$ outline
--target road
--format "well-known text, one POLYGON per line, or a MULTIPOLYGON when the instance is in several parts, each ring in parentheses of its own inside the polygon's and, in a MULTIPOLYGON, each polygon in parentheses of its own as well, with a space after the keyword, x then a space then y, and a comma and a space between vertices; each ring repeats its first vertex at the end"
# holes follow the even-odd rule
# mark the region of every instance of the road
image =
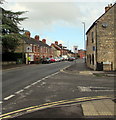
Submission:
POLYGON ((40 79, 41 79, 49 75, 59 71, 61 69, 73 63, 71 62, 58 62, 60 63, 46 64, 39 64, 23 67, 15 69, 8 70, 4 70, 2 73, 2 93, 3 91, 2 97, 4 98, 11 95, 15 92, 16 92, 33 83, 40 79))
MULTIPOLYGON (((49 102, 49 103, 62 100, 68 100, 72 99, 85 97, 100 96, 108 95, 109 96, 114 95, 114 79, 113 77, 97 76, 86 74, 72 74, 64 72, 60 72, 59 70, 65 67, 76 63, 73 62, 59 62, 61 63, 50 64, 46 64, 34 65, 26 67, 9 70, 4 71, 3 74, 3 96, 7 99, 3 100, 3 113, 5 113, 33 106, 44 104, 49 102)), ((83 61, 81 61, 77 60, 77 62, 75 66, 81 70, 83 65, 82 66, 83 61)))

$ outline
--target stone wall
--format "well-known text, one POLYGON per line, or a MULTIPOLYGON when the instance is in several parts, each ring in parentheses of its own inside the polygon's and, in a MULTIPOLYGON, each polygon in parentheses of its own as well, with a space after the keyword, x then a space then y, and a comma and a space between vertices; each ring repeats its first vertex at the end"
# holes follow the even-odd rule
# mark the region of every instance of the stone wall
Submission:
POLYGON ((91 29, 87 35, 87 44, 86 42, 87 50, 86 54, 87 56, 87 66, 93 69, 96 69, 96 62, 94 62, 94 65, 91 61, 90 63, 90 56, 92 59, 92 53, 94 56, 94 61, 96 61, 96 25, 94 25, 92 29, 91 29), (93 35, 93 42, 92 39, 92 33, 93 35), (95 51, 94 49, 95 47, 95 51), (93 49, 93 47, 94 47, 94 48, 93 49))
MULTIPOLYGON (((111 70, 115 70, 114 65, 114 57, 115 53, 114 52, 115 46, 114 42, 115 44, 114 35, 114 28, 115 30, 114 25, 114 7, 113 7, 105 13, 98 21, 97 28, 97 62, 108 62, 106 61, 113 63, 111 64, 113 65, 108 65, 110 66, 109 69, 109 70, 113 69, 111 70), (112 66, 112 69, 111 67, 112 66)), ((107 71, 108 69, 108 68, 107 66, 107 71)))
POLYGON ((87 66, 95 70, 96 70, 96 67, 97 63, 103 63, 103 69, 104 70, 116 70, 116 64, 115 66, 116 60, 116 49, 115 51, 116 45, 116 37, 115 35, 116 25, 114 25, 114 21, 115 21, 114 19, 116 19, 115 17, 116 15, 114 14, 116 10, 116 4, 106 12, 96 21, 98 23, 96 24, 94 23, 92 27, 90 29, 87 34, 88 39, 86 45, 87 43, 87 66), (94 64, 91 62, 90 64, 90 57, 93 53, 94 57, 94 64), (108 65, 104 64, 106 62, 112 63, 108 65), (94 39, 92 43, 92 31, 93 33, 93 37, 94 39), (95 49, 92 48, 94 47, 95 49))

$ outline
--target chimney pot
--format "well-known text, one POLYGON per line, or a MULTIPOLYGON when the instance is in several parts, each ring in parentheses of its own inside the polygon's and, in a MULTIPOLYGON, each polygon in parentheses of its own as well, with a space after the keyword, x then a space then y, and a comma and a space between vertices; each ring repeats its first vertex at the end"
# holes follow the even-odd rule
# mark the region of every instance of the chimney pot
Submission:
POLYGON ((42 39, 42 42, 46 44, 46 39, 42 39))
POLYGON ((39 40, 39 36, 37 34, 35 37, 35 40, 39 40))
POLYGON ((105 7, 105 12, 107 12, 109 8, 107 7, 105 7))
POLYGON ((58 45, 58 41, 55 41, 55 44, 58 45))
POLYGON ((107 12, 112 6, 112 4, 107 4, 109 5, 105 7, 105 12, 107 12))
POLYGON ((27 37, 30 37, 31 33, 28 31, 26 31, 25 34, 27 37))

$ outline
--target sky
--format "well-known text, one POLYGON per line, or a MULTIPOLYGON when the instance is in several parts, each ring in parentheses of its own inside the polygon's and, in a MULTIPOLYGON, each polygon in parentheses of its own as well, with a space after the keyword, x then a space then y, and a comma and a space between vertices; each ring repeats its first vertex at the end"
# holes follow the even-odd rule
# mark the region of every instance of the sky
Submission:
POLYGON ((24 14, 20 17, 29 17, 25 21, 21 22, 20 28, 23 29, 30 31, 32 39, 35 35, 39 35, 41 40, 45 38, 48 44, 50 45, 56 41, 57 41, 65 46, 69 49, 73 51, 73 46, 78 46, 78 49, 84 49, 84 25, 82 22, 86 23, 85 24, 85 33, 88 29, 96 19, 100 17, 105 11, 105 7, 109 4, 114 4, 115 0, 4 0, 6 1, 2 6, 4 9, 14 11, 12 12, 23 11, 29 11, 24 14))

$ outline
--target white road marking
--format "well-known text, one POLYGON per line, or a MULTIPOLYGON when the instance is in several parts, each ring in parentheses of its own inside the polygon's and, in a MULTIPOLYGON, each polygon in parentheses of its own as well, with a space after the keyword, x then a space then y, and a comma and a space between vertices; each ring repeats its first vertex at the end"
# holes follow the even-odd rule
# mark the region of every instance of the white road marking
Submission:
POLYGON ((14 93, 18 94, 24 91, 22 88, 21 90, 20 90, 14 93))
POLYGON ((87 87, 81 86, 76 87, 81 91, 79 92, 93 92, 91 91, 96 92, 102 92, 109 91, 107 92, 113 91, 115 90, 111 89, 110 89, 106 87, 95 87, 89 86, 87 87), (96 88, 98 88, 98 90, 94 90, 96 88), (92 89, 93 88, 93 91, 92 89))
POLYGON ((0 101, 0 105, 1 104, 4 102, 0 101))
POLYGON ((29 85, 24 88, 25 89, 27 89, 31 87, 31 85, 29 85))
POLYGON ((89 87, 79 86, 78 85, 78 89, 82 92, 91 92, 92 91, 89 87))
POLYGON ((57 73, 54 73, 43 78, 42 79, 35 82, 30 85, 34 85, 46 79, 55 75, 59 73, 60 72, 55 72, 57 73))
POLYGON ((49 76, 46 76, 45 79, 49 78, 49 76))
POLYGON ((16 95, 11 95, 9 96, 3 99, 6 100, 7 100, 15 96, 16 95))
POLYGON ((52 76, 53 76, 59 73, 60 72, 57 72, 51 75, 52 76))
POLYGON ((39 82, 35 82, 30 85, 34 85, 38 83, 39 82))
POLYGON ((40 79, 43 80, 45 80, 45 78, 40 79))
POLYGON ((89 88, 106 88, 104 87, 97 87, 89 86, 89 88))
MULTIPOLYGON (((18 94, 24 91, 24 89, 27 89, 31 87, 31 86, 36 84, 42 81, 42 80, 46 80, 45 79, 50 77, 59 73, 60 72, 55 72, 57 73, 54 73, 43 78, 42 79, 35 82, 30 85, 29 85, 25 87, 23 87, 25 88, 20 90, 16 92, 14 93, 17 94, 18 94)), ((4 100, 8 100, 16 95, 11 95, 5 98, 4 99, 4 100)), ((47 83, 43 82, 42 85, 46 84, 47 83)), ((2 103, 0 100, 0 105, 2 103)))
POLYGON ((42 81, 42 79, 37 81, 38 83, 42 81))

